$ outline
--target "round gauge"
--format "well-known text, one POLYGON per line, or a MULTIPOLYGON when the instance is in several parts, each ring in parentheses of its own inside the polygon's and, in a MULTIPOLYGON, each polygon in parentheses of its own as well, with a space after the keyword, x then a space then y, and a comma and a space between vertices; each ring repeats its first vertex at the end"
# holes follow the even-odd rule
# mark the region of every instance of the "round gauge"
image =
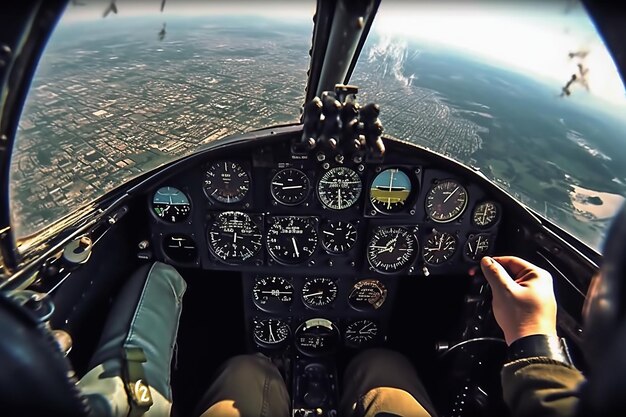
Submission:
POLYGON ((472 216, 472 220, 474 224, 478 227, 482 228, 486 228, 492 225, 497 221, 498 215, 498 209, 495 203, 491 201, 486 201, 477 205, 474 209, 472 216))
POLYGON ((402 171, 396 168, 391 168, 383 171, 378 174, 373 181, 370 188, 370 200, 372 205, 378 210, 384 213, 392 213, 402 210, 409 197, 412 188, 411 181, 407 175, 402 171))
POLYGON ((461 216, 467 206, 468 200, 468 195, 466 189, 456 181, 452 180, 446 180, 436 183, 429 191, 426 198, 426 213, 433 221, 441 223, 449 222, 454 220, 461 216))
POLYGON ((258 227, 248 214, 236 211, 227 211, 219 214, 215 219, 208 231, 208 239, 210 248, 213 254, 222 261, 229 262, 239 262, 248 260, 258 253, 262 245, 262 234, 258 227))
POLYGON ((372 279, 366 279, 358 282, 354 285, 348 297, 349 304, 355 309, 360 311, 371 310, 378 310, 384 303, 387 296, 387 290, 383 283, 378 280, 372 279))
POLYGON ((331 221, 324 223, 321 227, 321 238, 322 244, 326 251, 336 254, 346 253, 352 249, 357 239, 357 229, 352 223, 340 221, 331 221))
POLYGON ((182 234, 173 234, 165 237, 162 245, 164 253, 171 259, 177 262, 185 263, 194 262, 197 258, 197 247, 195 241, 189 236, 182 234))
POLYGON ((370 265, 379 272, 388 273, 396 272, 412 264, 417 255, 418 249, 418 244, 414 236, 406 229, 402 227, 391 226, 389 227, 380 227, 376 229, 368 245, 367 258, 370 265))
POLYGON ((353 321, 346 326, 344 336, 346 344, 353 347, 361 346, 373 342, 376 338, 379 332, 378 325, 373 321, 365 319, 353 321))
POLYGON ((328 278, 313 278, 306 281, 302 289, 302 300, 305 305, 311 308, 323 308, 333 303, 337 296, 338 288, 336 282, 328 278))
POLYGON ((241 165, 235 162, 227 161, 220 161, 212 164, 206 172, 203 187, 205 194, 211 199, 220 203, 230 204, 241 202, 246 196, 250 188, 250 178, 241 165))
POLYGON ((349 208, 356 203, 361 193, 362 187, 362 183, 360 177, 354 170, 344 167, 336 167, 327 171, 321 178, 318 184, 317 191, 319 199, 325 207, 335 210, 341 210, 349 208))
POLYGON ((329 320, 322 318, 312 318, 301 324, 297 329, 295 333, 295 344, 298 350, 305 355, 314 356, 320 356, 334 352, 338 344, 340 337, 338 328, 329 320))
POLYGON ((439 265, 450 259, 454 254, 456 250, 457 240, 451 233, 434 231, 427 239, 423 249, 424 253, 423 255, 425 262, 431 265, 439 265))
POLYGON ((271 319, 255 319, 253 333, 255 342, 263 347, 270 348, 277 348, 284 344, 289 336, 290 332, 288 324, 282 320, 269 318, 271 319))
POLYGON ((488 252, 490 248, 490 237, 486 234, 478 234, 476 235, 470 235, 464 249, 464 253, 467 258, 476 261, 480 261, 488 252))
POLYGON ((281 204, 288 206, 293 206, 302 203, 308 196, 310 189, 310 183, 306 174, 299 170, 294 168, 286 168, 276 173, 271 181, 271 193, 275 200, 281 204))
POLYGON ((276 217, 272 218, 270 227, 267 233, 267 247, 270 254, 276 260, 284 263, 293 264, 304 262, 312 256, 317 246, 318 239, 316 228, 316 219, 312 217, 308 217, 287 216, 285 217, 276 217))
POLYGON ((265 311, 280 311, 285 309, 292 303, 294 289, 291 283, 285 278, 278 276, 270 276, 268 277, 256 277, 253 289, 253 299, 256 306, 265 311))
POLYGON ((152 202, 152 207, 155 214, 164 221, 171 223, 177 223, 183 221, 187 218, 191 211, 190 203, 187 197, 183 192, 176 188, 170 186, 159 188, 154 194, 152 202))

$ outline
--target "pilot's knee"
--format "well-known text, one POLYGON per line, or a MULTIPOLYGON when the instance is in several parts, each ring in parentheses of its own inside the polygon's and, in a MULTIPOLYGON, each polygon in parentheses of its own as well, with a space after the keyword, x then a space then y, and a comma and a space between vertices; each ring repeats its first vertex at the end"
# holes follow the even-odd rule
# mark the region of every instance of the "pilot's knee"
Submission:
POLYGON ((412 367, 412 365, 406 356, 396 351, 383 348, 372 348, 363 351, 353 358, 349 366, 357 368, 363 366, 374 367, 382 367, 386 369, 391 368, 395 369, 400 368, 412 367))
POLYGON ((225 372, 232 376, 245 376, 264 374, 276 375, 280 378, 280 374, 278 370, 268 357, 260 353, 255 354, 247 354, 239 355, 229 358, 225 363, 223 367, 223 372, 225 372))

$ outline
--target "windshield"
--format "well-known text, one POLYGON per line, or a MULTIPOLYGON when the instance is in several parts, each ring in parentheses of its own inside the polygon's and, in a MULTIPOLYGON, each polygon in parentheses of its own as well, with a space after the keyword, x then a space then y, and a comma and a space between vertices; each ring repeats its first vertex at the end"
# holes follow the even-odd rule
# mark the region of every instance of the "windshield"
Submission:
POLYGON ((108 1, 72 1, 49 41, 37 69, 21 118, 12 157, 10 198, 13 224, 18 239, 32 234, 134 177, 194 151, 202 145, 229 135, 279 124, 298 122, 305 94, 315 2, 303 2, 285 7, 286 3, 229 3, 167 2, 161 12, 161 1, 123 2, 108 1))
POLYGON ((359 86, 362 100, 379 102, 386 135, 413 142, 478 168, 518 200, 554 222, 595 249, 599 249, 607 227, 626 196, 626 117, 626 101, 623 87, 614 64, 583 7, 575 2, 489 2, 465 4, 387 2, 383 1, 350 82, 359 86))

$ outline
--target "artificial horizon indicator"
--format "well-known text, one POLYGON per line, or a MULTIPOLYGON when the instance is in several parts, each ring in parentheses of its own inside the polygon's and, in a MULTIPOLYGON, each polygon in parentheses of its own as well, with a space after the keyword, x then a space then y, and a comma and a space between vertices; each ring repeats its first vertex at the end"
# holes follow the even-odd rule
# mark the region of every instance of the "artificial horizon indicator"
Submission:
POLYGON ((152 208, 155 214, 161 219, 169 223, 178 223, 183 221, 187 218, 191 211, 191 206, 188 198, 182 191, 174 187, 167 186, 160 188, 154 193, 152 203, 152 208))
POLYGON ((391 168, 383 171, 378 174, 373 181, 370 187, 370 200, 372 205, 379 211, 385 213, 392 213, 403 209, 411 193, 412 187, 410 178, 401 170, 397 168, 391 168))

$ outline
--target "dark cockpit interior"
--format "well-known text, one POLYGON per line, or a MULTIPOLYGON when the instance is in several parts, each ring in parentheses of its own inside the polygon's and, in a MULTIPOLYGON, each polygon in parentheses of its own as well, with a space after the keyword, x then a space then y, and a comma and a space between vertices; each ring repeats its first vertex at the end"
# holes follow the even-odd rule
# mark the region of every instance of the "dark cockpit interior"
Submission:
MULTIPOLYGON (((504 337, 492 314, 490 289, 478 265, 483 256, 515 255, 551 272, 558 304, 558 333, 566 340, 572 362, 584 372, 582 309, 590 281, 602 262, 602 255, 530 208, 474 167, 405 140, 385 136, 385 106, 360 99, 365 92, 348 82, 380 2, 368 1, 357 7, 346 1, 318 1, 313 34, 309 78, 300 124, 265 127, 208 144, 189 154, 138 176, 59 221, 18 250, 4 202, 2 248, 4 267, 0 285, 3 309, 9 311, 12 299, 29 312, 24 326, 62 332, 72 338, 63 359, 78 381, 90 370, 112 308, 135 271, 157 262, 173 266, 187 283, 171 367, 172 416, 190 416, 221 363, 236 354, 262 352, 277 365, 289 389, 293 416, 336 416, 345 366, 356 353, 371 347, 385 347, 405 354, 416 368, 440 416, 506 416, 510 413, 503 401, 500 374, 506 351, 504 337)), ((28 1, 13 11, 14 24, 1 30, 23 42, 4 87, 3 132, 14 132, 36 63, 64 3, 28 1)), ((48 402, 58 387, 51 389, 51 375, 32 386, 33 392, 48 402)), ((44 356, 37 356, 25 373, 50 366, 44 356)), ((21 352, 18 343, 3 343, 2 352, 21 352)), ((32 389, 19 382, 12 389, 16 392, 32 389)), ((15 324, 2 318, 0 332, 15 324)), ((616 37, 607 25, 607 45, 616 37)), ((1 184, 7 191, 8 173, 4 173, 1 184)), ((68 410, 68 404, 58 404, 56 410, 68 410)), ((34 343, 31 336, 19 343, 34 343)), ((75 410, 66 415, 87 415, 75 410)), ((598 10, 598 23, 605 16, 598 10)))

